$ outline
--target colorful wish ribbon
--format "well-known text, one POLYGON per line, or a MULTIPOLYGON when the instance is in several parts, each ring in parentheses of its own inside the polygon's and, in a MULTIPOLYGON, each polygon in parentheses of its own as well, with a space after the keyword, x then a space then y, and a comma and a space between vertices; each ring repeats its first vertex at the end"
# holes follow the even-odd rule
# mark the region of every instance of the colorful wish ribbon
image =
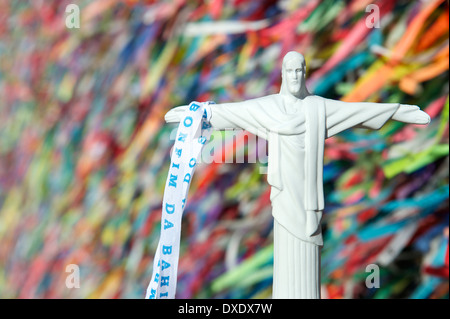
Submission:
POLYGON ((200 102, 192 102, 187 108, 179 125, 172 154, 171 161, 165 188, 162 207, 161 230, 161 234, 153 264, 153 274, 146 293, 146 299, 175 298, 181 230, 181 220, 185 205, 191 180, 200 154, 203 147, 210 138, 212 129, 209 121, 211 114, 208 106, 210 102, 198 103, 200 102))

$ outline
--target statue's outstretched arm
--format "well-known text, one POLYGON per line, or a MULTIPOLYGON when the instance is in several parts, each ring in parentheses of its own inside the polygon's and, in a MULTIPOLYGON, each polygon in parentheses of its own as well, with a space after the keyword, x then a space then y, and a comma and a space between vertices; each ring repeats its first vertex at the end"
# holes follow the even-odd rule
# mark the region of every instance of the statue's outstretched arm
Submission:
MULTIPOLYGON (((245 129, 253 124, 251 116, 242 116, 246 113, 248 113, 248 104, 246 100, 242 102, 232 103, 214 104, 210 105, 211 119, 210 119, 212 126, 215 130, 234 129, 240 128, 245 129)), ((164 118, 167 123, 176 123, 181 121, 184 111, 188 108, 187 104, 182 106, 176 107, 167 112, 164 118)))
POLYGON ((327 122, 327 137, 330 137, 349 128, 356 127, 378 130, 390 119, 406 123, 426 125, 430 122, 430 118, 428 114, 420 110, 419 106, 394 103, 351 102, 346 102, 335 100, 325 99, 327 122))
POLYGON ((164 118, 167 123, 177 123, 181 121, 181 118, 184 112, 187 108, 189 106, 185 105, 183 106, 181 106, 173 108, 165 114, 164 118))
MULTIPOLYGON (((239 129, 243 129, 248 131, 263 138, 267 138, 266 130, 264 130, 267 121, 261 112, 261 106, 268 101, 263 98, 258 98, 239 102, 232 103, 212 104, 208 105, 211 113, 210 122, 214 130, 239 129)), ((167 112, 164 118, 167 123, 175 123, 181 120, 184 112, 188 106, 187 105, 176 107, 167 112)))
POLYGON ((431 119, 429 115, 423 111, 421 111, 419 107, 415 105, 400 104, 400 105, 396 112, 393 114, 392 119, 398 121, 406 123, 426 125, 430 123, 431 119))

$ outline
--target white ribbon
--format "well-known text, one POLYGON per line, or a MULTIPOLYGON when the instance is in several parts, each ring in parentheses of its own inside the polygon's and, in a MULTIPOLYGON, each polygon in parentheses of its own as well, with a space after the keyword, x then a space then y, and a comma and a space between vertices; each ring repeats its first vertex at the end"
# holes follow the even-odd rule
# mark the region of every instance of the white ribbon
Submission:
POLYGON ((187 108, 179 125, 172 154, 168 177, 166 182, 163 200, 161 224, 161 234, 153 264, 153 274, 146 293, 146 299, 175 298, 181 229, 181 220, 185 205, 191 180, 200 154, 203 147, 210 138, 212 129, 209 123, 211 113, 208 105, 212 102, 192 102, 187 108))

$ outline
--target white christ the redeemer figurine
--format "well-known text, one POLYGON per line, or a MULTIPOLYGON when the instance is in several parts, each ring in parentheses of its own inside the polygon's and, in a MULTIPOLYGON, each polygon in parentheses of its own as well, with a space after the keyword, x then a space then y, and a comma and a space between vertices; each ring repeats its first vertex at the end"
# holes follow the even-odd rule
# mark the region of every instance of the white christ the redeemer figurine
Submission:
MULTIPOLYGON (((211 116, 210 123, 214 129, 219 130, 241 128, 268 140, 268 182, 271 186, 272 214, 274 218, 274 257, 273 298, 320 298, 320 251, 323 244, 321 229, 321 220, 324 207, 323 180, 324 140, 349 128, 356 127, 379 129, 390 119, 412 124, 428 124, 431 118, 417 106, 394 103, 344 102, 320 97, 309 93, 305 84, 306 63, 302 54, 292 51, 285 55, 282 65, 282 83, 280 93, 240 102, 210 105, 211 116)), ((168 123, 179 122, 187 106, 181 106, 171 110, 164 116, 168 123)))

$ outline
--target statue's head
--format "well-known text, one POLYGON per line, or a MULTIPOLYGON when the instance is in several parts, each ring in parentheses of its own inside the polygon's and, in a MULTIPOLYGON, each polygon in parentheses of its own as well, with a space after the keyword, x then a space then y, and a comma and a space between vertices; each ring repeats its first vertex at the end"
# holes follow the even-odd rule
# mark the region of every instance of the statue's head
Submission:
POLYGON ((289 93, 298 98, 307 93, 306 86, 305 82, 306 64, 304 56, 300 53, 294 51, 290 51, 284 56, 282 64, 282 84, 280 93, 285 94, 289 93))

